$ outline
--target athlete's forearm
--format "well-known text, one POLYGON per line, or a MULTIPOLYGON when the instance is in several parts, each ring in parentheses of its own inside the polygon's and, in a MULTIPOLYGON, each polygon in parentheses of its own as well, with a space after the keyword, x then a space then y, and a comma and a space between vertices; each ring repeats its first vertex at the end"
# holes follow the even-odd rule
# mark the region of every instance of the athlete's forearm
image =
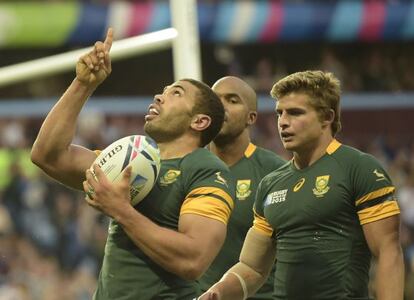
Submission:
POLYGON ((87 99, 92 93, 95 87, 87 86, 81 84, 75 79, 64 94, 49 113, 43 123, 32 149, 31 156, 32 161, 51 177, 66 185, 76 189, 82 190, 82 182, 84 179, 84 171, 89 168, 96 156, 91 150, 78 146, 70 145, 75 135, 77 117, 87 99))
POLYGON ((236 300, 240 299, 243 300, 250 296, 254 295, 258 289, 262 286, 266 279, 268 275, 258 273, 250 267, 240 262, 239 262, 227 271, 223 276, 220 281, 215 284, 204 294, 199 298, 202 300, 209 299, 208 295, 214 293, 218 294, 220 300, 236 300))
MULTIPOLYGON (((166 270, 179 276, 184 279, 193 280, 200 276, 210 262, 200 265, 200 261, 204 262, 205 256, 197 246, 197 241, 183 233, 159 226, 143 215, 132 207, 119 213, 115 218, 122 226, 125 231, 134 243, 147 255, 155 262, 166 270)), ((211 251, 215 251, 212 247, 211 251)))
POLYGON ((51 110, 44 121, 34 144, 32 151, 32 156, 38 160, 52 160, 61 152, 66 150, 72 141, 75 134, 77 118, 84 104, 93 91, 95 87, 89 87, 80 83, 75 79, 60 99, 51 110))
POLYGON ((401 248, 399 245, 393 244, 395 245, 388 245, 381 250, 378 257, 378 263, 376 271, 376 294, 378 300, 402 300, 404 292, 404 267, 403 256, 401 248))
MULTIPOLYGON (((268 272, 264 273, 260 273, 255 270, 247 265, 241 262, 240 262, 234 266, 226 272, 225 276, 223 276, 223 280, 228 280, 234 281, 238 279, 239 285, 237 285, 239 292, 241 287, 242 293, 246 298, 255 294, 259 288, 263 285, 267 278, 269 274, 268 272)), ((228 299, 233 299, 232 297, 228 299)))
POLYGON ((213 293, 220 295, 219 298, 221 300, 238 300, 238 299, 242 300, 246 299, 246 293, 239 278, 238 278, 232 274, 225 274, 221 280, 215 284, 204 294, 198 299, 202 300, 205 299, 209 299, 206 295, 213 293))
POLYGON ((216 293, 220 296, 220 300, 244 299, 255 294, 258 289, 264 284, 275 262, 276 250, 276 245, 271 237, 267 236, 252 228, 247 233, 240 256, 240 262, 228 270, 221 280, 210 288, 200 299, 209 299, 209 293, 216 293))

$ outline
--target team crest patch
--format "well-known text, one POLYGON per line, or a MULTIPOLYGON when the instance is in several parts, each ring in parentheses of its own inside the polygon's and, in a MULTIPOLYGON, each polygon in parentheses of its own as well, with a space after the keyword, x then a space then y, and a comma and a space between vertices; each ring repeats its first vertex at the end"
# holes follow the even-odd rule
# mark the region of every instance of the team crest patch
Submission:
POLYGON ((172 169, 170 170, 168 170, 160 179, 160 184, 165 186, 170 184, 176 181, 178 176, 181 174, 181 171, 172 169))
POLYGON ((239 200, 246 200, 246 198, 250 195, 252 191, 250 189, 251 180, 239 180, 237 181, 236 192, 236 196, 238 199, 239 200))
POLYGON ((329 191, 330 187, 328 186, 330 175, 325 175, 323 176, 318 176, 316 179, 315 184, 315 188, 313 188, 313 192, 316 197, 322 197, 329 191))

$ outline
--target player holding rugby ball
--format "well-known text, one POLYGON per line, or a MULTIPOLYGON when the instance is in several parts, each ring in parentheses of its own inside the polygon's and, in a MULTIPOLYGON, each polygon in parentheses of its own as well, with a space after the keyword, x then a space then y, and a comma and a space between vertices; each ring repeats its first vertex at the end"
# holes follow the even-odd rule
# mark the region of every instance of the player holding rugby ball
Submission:
POLYGON ((120 182, 112 184, 98 167, 94 166, 98 181, 94 179, 89 168, 97 155, 94 151, 72 144, 78 116, 87 99, 111 72, 111 62, 109 54, 112 45, 113 33, 109 28, 105 41, 96 43, 93 50, 81 57, 76 66, 76 77, 63 95, 46 117, 32 149, 32 160, 52 177, 66 185, 87 192, 93 187, 92 199, 87 200, 90 205, 112 218, 110 225, 103 263, 94 300, 127 299, 190 299, 196 296, 194 281, 204 272, 217 254, 225 239, 227 222, 233 207, 233 194, 234 188, 228 178, 229 171, 226 165, 204 147, 216 136, 222 126, 224 115, 223 106, 216 94, 205 84, 191 79, 180 80, 165 88, 162 94, 155 95, 146 117, 145 132, 157 142, 161 156, 161 170, 155 186, 147 197, 135 207, 131 205, 129 191, 130 168, 126 169, 120 182))

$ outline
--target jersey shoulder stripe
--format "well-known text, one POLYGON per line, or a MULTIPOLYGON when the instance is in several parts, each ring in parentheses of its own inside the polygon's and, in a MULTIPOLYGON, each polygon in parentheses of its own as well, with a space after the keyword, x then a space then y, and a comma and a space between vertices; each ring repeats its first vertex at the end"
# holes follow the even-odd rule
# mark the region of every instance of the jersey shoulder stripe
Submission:
POLYGON ((365 195, 357 200, 356 200, 355 204, 357 207, 361 207, 360 206, 368 201, 371 201, 377 199, 384 198, 382 197, 391 194, 395 191, 395 188, 392 186, 388 186, 390 187, 385 187, 369 193, 365 195))
POLYGON ((217 199, 221 201, 227 205, 230 209, 234 209, 234 202, 231 196, 225 191, 217 187, 201 187, 193 190, 187 195, 184 202, 186 202, 192 199, 196 198, 200 198, 205 196, 209 196, 217 199))
POLYGON ((274 231, 270 224, 266 221, 265 217, 261 216, 254 210, 254 216, 253 227, 256 231, 257 230, 267 236, 272 236, 274 231))
POLYGON ((226 205, 222 202, 213 197, 205 196, 195 201, 186 202, 185 201, 180 211, 180 215, 187 214, 194 214, 203 216, 208 218, 217 220, 227 225, 232 210, 226 205))
POLYGON ((228 193, 221 189, 216 187, 201 187, 193 190, 188 194, 183 203, 180 210, 180 215, 188 213, 196 214, 215 219, 227 224, 231 213, 234 207, 234 203, 232 198, 228 193))
POLYGON ((360 220, 361 225, 369 223, 383 219, 400 213, 400 210, 396 201, 388 201, 376 205, 372 207, 366 208, 360 211, 358 211, 358 216, 360 220))

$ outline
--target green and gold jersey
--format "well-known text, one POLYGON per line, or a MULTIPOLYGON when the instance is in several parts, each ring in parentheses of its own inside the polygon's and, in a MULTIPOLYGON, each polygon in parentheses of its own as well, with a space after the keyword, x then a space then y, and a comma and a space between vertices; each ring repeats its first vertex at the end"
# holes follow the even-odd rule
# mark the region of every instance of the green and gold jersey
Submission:
MULTIPOLYGON (((215 156, 206 149, 198 149, 182 158, 162 160, 160 174, 155 185, 147 197, 136 206, 137 210, 159 225, 174 230, 178 230, 179 217, 183 214, 196 214, 211 218, 227 224, 233 207, 233 195, 234 185, 230 176, 228 167, 215 156)), ((166 271, 154 262, 135 245, 116 221, 112 220, 110 224, 103 262, 94 299, 98 300, 175 299, 191 299, 197 295, 195 283, 182 279, 175 275, 166 271)))
MULTIPOLYGON (((249 144, 242 159, 230 167, 231 175, 236 184, 236 188, 235 207, 229 221, 227 234, 225 242, 220 252, 209 268, 199 281, 202 293, 219 280, 228 269, 238 262, 241 249, 248 230, 252 225, 253 221, 253 206, 257 188, 261 179, 266 175, 283 165, 285 161, 272 152, 256 146, 252 144, 249 144)), ((272 299, 273 287, 273 274, 266 283, 257 293, 252 299, 272 299)))
POLYGON ((399 214, 399 208, 394 195, 394 188, 389 177, 374 157, 347 146, 342 145, 335 140, 328 147, 325 155, 309 167, 298 170, 292 161, 265 177, 260 184, 255 205, 255 215, 254 228, 269 236, 274 236, 277 242, 277 258, 275 278, 275 291, 276 299, 291 300, 348 300, 353 299, 364 300, 368 299, 368 277, 371 255, 362 230, 362 225, 399 214))

